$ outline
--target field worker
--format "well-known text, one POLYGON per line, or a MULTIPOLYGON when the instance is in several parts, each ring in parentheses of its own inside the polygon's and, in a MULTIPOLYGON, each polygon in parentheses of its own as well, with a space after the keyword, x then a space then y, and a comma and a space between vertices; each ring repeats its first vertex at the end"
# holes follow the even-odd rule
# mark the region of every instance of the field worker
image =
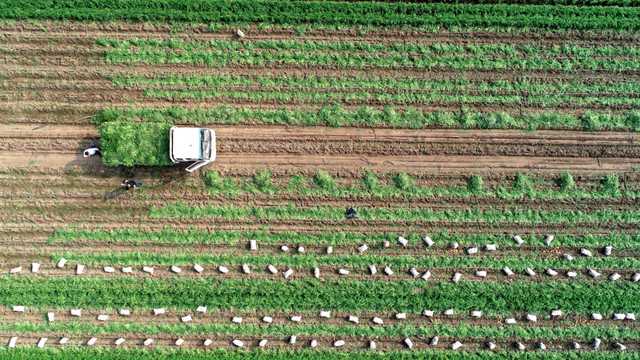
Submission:
POLYGON ((357 213, 353 208, 349 208, 346 213, 347 220, 348 219, 356 219, 357 217, 357 213))
POLYGON ((126 179, 125 181, 124 179, 122 185, 126 187, 126 190, 133 189, 134 189, 138 186, 142 185, 143 183, 142 181, 130 180, 126 179))
POLYGON ((99 148, 97 146, 93 145, 91 147, 85 150, 84 151, 83 153, 84 157, 90 157, 96 155, 102 157, 102 155, 99 148))

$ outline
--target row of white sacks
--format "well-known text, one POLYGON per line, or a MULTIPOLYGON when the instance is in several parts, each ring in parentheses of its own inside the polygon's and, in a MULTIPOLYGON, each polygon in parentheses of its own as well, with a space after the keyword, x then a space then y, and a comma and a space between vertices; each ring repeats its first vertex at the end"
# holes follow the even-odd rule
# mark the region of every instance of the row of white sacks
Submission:
MULTIPOLYGON (((601 344, 601 339, 596 338, 588 345, 597 350, 601 344)), ((453 350, 461 349, 463 345, 459 340, 448 345, 453 350)), ((409 338, 404 338, 403 343, 407 348, 412 349, 414 345, 413 341, 409 338)), ((11 348, 16 346, 19 337, 11 337, 7 346, 11 348)), ((231 343, 236 347, 242 347, 246 344, 241 339, 234 339, 231 343)), ((40 338, 36 347, 44 348, 49 338, 40 338)), ((520 342, 515 342, 511 345, 518 350, 525 350, 526 346, 520 342)), ((439 342, 439 338, 435 335, 427 344, 431 346, 436 346, 439 342)), ((534 344, 537 349, 546 350, 548 346, 543 342, 538 342, 534 344)), ((347 344, 344 340, 338 340, 333 342, 333 347, 341 347, 347 344)), ((621 343, 617 342, 612 346, 618 350, 627 350, 626 346, 621 343)), ((289 345, 297 344, 297 335, 291 335, 288 340, 289 345)), ((118 346, 122 345, 126 342, 126 338, 121 337, 114 341, 114 344, 118 346)), ((91 337, 85 344, 88 346, 94 345, 99 339, 95 337, 91 337)), ((496 344, 492 342, 486 342, 485 345, 489 350, 493 350, 497 348, 496 344)), ((577 342, 572 342, 568 345, 575 350, 579 349, 583 346, 577 342)), ((141 343, 145 346, 153 345, 154 339, 148 338, 141 343)), ((174 341, 175 346, 180 346, 184 343, 184 339, 179 338, 174 341)), ((369 349, 377 349, 376 341, 371 340, 369 343, 369 349)), ((268 339, 263 339, 257 344, 261 347, 265 347, 268 343, 268 339)), ((59 340, 58 344, 63 345, 67 343, 70 339, 65 337, 59 340)), ((202 342, 204 346, 209 346, 213 343, 211 339, 206 339, 202 342)), ((317 340, 311 340, 308 345, 313 348, 318 346, 317 340)))
MULTIPOLYGON (((403 247, 407 247, 410 241, 399 235, 397 242, 403 247)), ((423 238, 424 244, 428 247, 433 247, 436 243, 428 236, 423 238)), ((603 255, 608 256, 612 254, 613 248, 612 246, 606 246, 602 248, 603 255)), ((496 251, 498 247, 494 244, 488 244, 484 246, 484 251, 496 251)), ((549 247, 554 239, 554 235, 547 235, 543 241, 549 247)), ((519 236, 517 235, 513 237, 515 245, 521 245, 526 242, 519 236)), ((369 244, 363 244, 357 247, 358 252, 363 253, 369 249, 369 244)), ((249 249, 252 251, 256 251, 258 247, 256 240, 250 240, 249 249)), ((589 256, 593 255, 591 251, 586 249, 581 249, 580 252, 582 255, 589 256)), ((451 242, 447 246, 454 249, 457 249, 461 246, 456 242, 451 242)), ((305 253, 306 249, 302 246, 299 246, 296 251, 300 253, 305 253)), ((289 252, 290 248, 285 245, 280 247, 283 252, 289 252)), ((382 245, 386 248, 391 246, 390 241, 383 241, 382 245)), ((333 251, 333 246, 328 246, 326 249, 327 254, 331 254, 333 251)), ((471 254, 477 252, 478 247, 470 247, 467 251, 472 250, 471 254)))
MULTIPOLYGON (((615 313, 610 317, 614 320, 630 320, 635 321, 637 316, 633 313, 615 313)), ((535 314, 527 314, 522 318, 528 322, 537 322, 539 318, 535 314)), ((436 312, 432 310, 425 310, 420 314, 425 317, 431 318, 435 316, 436 312)), ((70 316, 82 317, 82 309, 70 309, 70 316)), ((554 310, 549 313, 552 318, 563 317, 562 310, 554 310)), ((482 311, 477 310, 469 312, 469 316, 475 318, 482 318, 482 311)), ((359 324, 361 320, 356 316, 347 316, 345 319, 352 323, 359 324)), ((380 317, 372 317, 371 322, 377 325, 384 325, 384 320, 380 317)), ((155 317, 166 313, 165 308, 157 308, 152 310, 155 317)), ((323 318, 331 318, 331 311, 320 311, 318 317, 323 318)), ((397 313, 392 317, 398 320, 407 319, 407 313, 397 313)), ((591 313, 591 320, 603 320, 604 316, 599 313, 591 313)), ((516 318, 505 318, 504 323, 508 325, 518 324, 516 318)), ((293 322, 302 322, 302 315, 295 315, 288 318, 293 322)), ((101 314, 97 316, 97 321, 106 321, 110 318, 108 314, 101 314)), ((19 305, 12 308, 14 312, 20 313, 25 311, 25 306, 19 305)), ((243 318, 239 316, 235 316, 230 320, 234 323, 240 324, 243 322, 243 318)), ((131 315, 131 311, 127 309, 121 309, 118 313, 122 316, 127 316, 131 315)), ((47 318, 49 322, 55 321, 55 312, 47 312, 47 318)), ((185 323, 193 320, 192 315, 186 315, 181 317, 181 321, 185 323)), ((448 309, 442 312, 444 316, 454 316, 454 309, 448 309)), ((199 306, 195 311, 202 314, 207 312, 207 306, 199 306)), ((265 323, 273 323, 273 318, 265 315, 261 320, 265 323)))
MULTIPOLYGON (((431 271, 426 271, 420 275, 420 271, 412 267, 408 272, 415 278, 419 277, 425 281, 429 279, 432 275, 431 271)), ((587 275, 593 278, 599 278, 602 274, 595 269, 587 269, 587 275)), ((485 278, 489 273, 485 270, 478 270, 474 273, 476 277, 485 278)), ((79 275, 84 273, 86 266, 81 264, 77 264, 75 273, 79 275)), ((616 281, 622 279, 622 275, 617 273, 613 273, 607 278, 612 281, 616 281)), ((453 273, 451 280, 455 283, 459 282, 462 278, 462 273, 453 273)), ((502 273, 507 276, 512 276, 516 273, 506 266, 502 269, 502 273)), ((286 280, 294 273, 293 269, 289 268, 281 273, 286 280)), ((344 276, 350 274, 351 270, 344 268, 339 268, 336 273, 344 276)), ((40 263, 31 263, 31 273, 37 273, 40 268, 40 263)), ((206 271, 204 267, 198 264, 194 264, 192 269, 198 273, 206 271)), ((278 274, 279 270, 273 265, 269 265, 265 268, 272 274, 278 274)), ((247 264, 241 265, 242 273, 251 274, 251 267, 247 264)), ((150 274, 154 274, 155 268, 150 266, 143 266, 142 271, 150 274)), ((395 273, 388 265, 383 268, 384 275, 390 276, 395 273)), ((536 271, 530 268, 526 268, 523 273, 528 276, 533 276, 537 275, 536 271)), ((547 269, 543 272, 549 276, 555 276, 559 274, 555 269, 547 269)), ((130 266, 121 268, 122 273, 129 274, 134 272, 134 268, 130 266)), ((181 267, 175 265, 170 267, 170 271, 177 274, 183 271, 181 267)), ((376 274, 379 271, 375 265, 368 265, 370 275, 376 274)), ((229 273, 230 269, 221 265, 216 268, 222 274, 229 273)), ((116 272, 116 267, 106 266, 102 270, 107 273, 112 273, 116 272)), ((58 268, 64 268, 67 263, 67 259, 61 258, 57 265, 58 268)), ((10 274, 18 274, 22 272, 22 266, 10 269, 10 274)), ((567 271, 565 276, 572 277, 578 277, 580 273, 573 271, 567 271)), ((640 273, 634 273, 630 281, 636 282, 640 281, 640 273)), ((319 279, 321 276, 320 268, 314 267, 314 277, 319 279)))

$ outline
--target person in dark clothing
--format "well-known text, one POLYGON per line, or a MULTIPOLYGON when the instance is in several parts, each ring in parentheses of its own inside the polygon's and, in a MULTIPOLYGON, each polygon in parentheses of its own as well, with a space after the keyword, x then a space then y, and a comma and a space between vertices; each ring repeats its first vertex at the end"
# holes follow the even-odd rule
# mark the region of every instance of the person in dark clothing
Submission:
POLYGON ((134 189, 138 186, 142 185, 143 183, 144 182, 140 181, 126 179, 125 181, 124 179, 122 185, 126 187, 126 190, 133 189, 134 189))
POLYGON ((354 210, 351 206, 346 212, 346 218, 349 219, 355 219, 357 218, 357 214, 356 210, 354 210))

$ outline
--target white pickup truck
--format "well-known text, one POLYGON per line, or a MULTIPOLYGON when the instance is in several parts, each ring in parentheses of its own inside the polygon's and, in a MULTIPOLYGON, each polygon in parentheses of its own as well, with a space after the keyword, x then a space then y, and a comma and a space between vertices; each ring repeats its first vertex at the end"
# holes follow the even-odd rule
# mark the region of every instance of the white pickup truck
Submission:
POLYGON ((174 163, 195 161, 185 171, 192 172, 212 162, 216 159, 216 134, 212 129, 204 128, 178 127, 171 127, 170 132, 170 159, 174 163))

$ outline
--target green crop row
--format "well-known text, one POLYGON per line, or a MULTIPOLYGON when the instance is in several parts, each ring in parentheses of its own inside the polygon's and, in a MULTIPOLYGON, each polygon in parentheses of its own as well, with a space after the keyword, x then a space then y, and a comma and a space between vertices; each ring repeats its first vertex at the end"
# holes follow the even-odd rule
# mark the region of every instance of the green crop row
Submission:
POLYGON ((101 145, 101 149, 104 163, 109 166, 128 165, 126 166, 141 165, 172 165, 169 155, 169 130, 172 125, 165 123, 138 123, 116 122, 107 122, 100 125, 101 145))
MULTIPOLYGON (((640 213, 633 211, 616 211, 608 209, 595 210, 589 213, 576 210, 558 210, 552 211, 517 209, 501 211, 472 209, 464 210, 442 210, 395 208, 358 208, 358 216, 360 220, 411 221, 482 222, 495 224, 500 223, 516 223, 529 224, 552 223, 596 223, 603 222, 626 223, 638 223, 640 219, 640 213)), ((251 218, 262 219, 331 220, 343 220, 345 216, 344 209, 331 206, 302 208, 296 207, 290 204, 286 206, 260 207, 215 206, 207 205, 190 207, 181 202, 177 202, 164 206, 150 206, 149 213, 150 218, 217 218, 231 220, 251 218)))
POLYGON ((316 110, 258 110, 228 107, 224 106, 209 110, 199 109, 188 110, 180 106, 175 106, 157 109, 143 108, 134 108, 124 109, 108 108, 102 111, 95 117, 94 122, 99 124, 109 121, 127 121, 140 119, 151 122, 166 122, 202 125, 211 124, 230 124, 257 123, 264 124, 316 126, 320 125, 335 126, 369 126, 373 127, 386 126, 400 128, 422 129, 429 127, 460 128, 507 129, 513 128, 524 129, 583 129, 592 131, 597 130, 627 130, 640 131, 640 112, 632 111, 623 115, 615 115, 603 113, 587 113, 583 115, 562 114, 553 112, 524 114, 515 116, 502 112, 488 113, 473 112, 463 108, 455 113, 442 111, 432 112, 422 112, 410 108, 402 112, 398 112, 392 107, 387 107, 381 111, 366 106, 353 111, 347 110, 342 105, 328 105, 316 110))
POLYGON ((382 185, 376 175, 368 171, 360 178, 349 184, 333 178, 325 172, 318 171, 312 179, 296 174, 292 175, 285 184, 278 186, 273 184, 271 172, 265 170, 252 177, 238 180, 231 177, 224 177, 214 170, 202 172, 203 183, 211 193, 228 195, 232 196, 244 193, 291 194, 306 196, 357 197, 378 197, 382 198, 395 197, 419 198, 458 197, 478 197, 497 198, 505 200, 521 199, 525 197, 533 199, 608 199, 623 196, 633 199, 640 198, 640 190, 620 190, 619 180, 616 174, 609 174, 603 178, 597 188, 576 188, 572 174, 562 173, 551 183, 545 184, 544 179, 534 179, 524 174, 517 174, 515 180, 491 189, 485 189, 481 175, 474 175, 468 178, 466 186, 443 188, 422 187, 415 185, 415 180, 410 176, 402 172, 396 174, 389 180, 387 185, 382 185), (544 185, 552 185, 547 189, 544 185))
POLYGON ((112 278, 68 277, 54 278, 4 277, 0 283, 0 303, 6 306, 18 304, 31 307, 120 309, 124 307, 133 309, 172 308, 192 311, 198 306, 207 306, 210 310, 219 309, 306 311, 318 311, 322 309, 345 312, 356 311, 382 311, 419 313, 425 309, 441 311, 451 308, 460 313, 479 309, 488 315, 493 314, 511 315, 517 311, 541 313, 557 308, 566 312, 587 313, 640 312, 640 305, 637 300, 637 284, 626 282, 554 281, 544 282, 463 282, 459 283, 443 282, 432 283, 407 281, 403 282, 342 280, 338 281, 299 280, 284 281, 235 279, 178 279, 164 280, 112 278))
MULTIPOLYGON (((639 6, 640 4, 633 0, 403 0, 383 0, 383 2, 407 2, 434 3, 467 4, 510 4, 533 5, 551 5, 596 6, 639 6)), ((355 0, 359 2, 364 0, 355 0)))
POLYGON ((351 268, 359 268, 368 274, 368 265, 389 266, 400 272, 407 272, 411 266, 422 269, 445 268, 479 268, 491 270, 500 270, 507 266, 514 271, 522 272, 528 267, 540 272, 550 268, 557 269, 637 269, 640 265, 640 260, 630 257, 625 258, 611 257, 576 258, 570 261, 557 257, 550 257, 544 251, 536 252, 531 255, 522 255, 518 250, 503 251, 500 258, 478 256, 448 257, 439 250, 441 255, 430 256, 426 253, 419 257, 375 255, 376 251, 370 251, 371 255, 337 255, 325 256, 311 252, 304 254, 288 255, 193 254, 187 253, 168 254, 137 252, 105 253, 101 254, 68 252, 50 254, 52 263, 56 263, 62 258, 82 264, 93 265, 161 265, 165 266, 198 264, 207 265, 239 266, 243 264, 262 267, 257 271, 266 272, 264 268, 268 265, 306 268, 308 277, 312 275, 312 268, 318 266, 331 266, 351 268))
POLYGON ((459 92, 482 93, 497 95, 507 92, 517 92, 535 95, 545 95, 545 93, 572 93, 588 94, 596 96, 617 95, 632 95, 640 93, 640 83, 632 80, 626 82, 602 83, 560 82, 556 83, 534 82, 526 80, 511 81, 470 81, 466 79, 436 80, 413 78, 404 78, 358 77, 354 78, 334 77, 299 76, 262 76, 256 77, 225 75, 184 75, 172 74, 167 76, 146 77, 134 75, 127 75, 107 76, 112 83, 124 86, 148 85, 153 86, 181 86, 218 88, 223 87, 249 86, 272 87, 286 87, 286 89, 315 89, 339 91, 349 90, 390 91, 416 91, 459 92))
POLYGON ((640 59, 606 59, 585 57, 581 58, 571 57, 564 59, 547 58, 536 55, 523 58, 511 57, 489 57, 478 55, 462 55, 422 56, 416 57, 406 54, 376 55, 341 53, 299 52, 270 52, 250 50, 242 52, 202 51, 193 50, 176 52, 160 50, 123 49, 117 48, 105 50, 106 61, 112 63, 133 63, 144 62, 154 64, 204 64, 208 66, 225 66, 232 64, 264 65, 268 63, 298 64, 305 65, 324 65, 363 68, 371 66, 383 68, 394 67, 413 67, 421 69, 443 68, 448 69, 476 69, 559 70, 570 71, 577 68, 585 69, 621 71, 626 70, 634 70, 640 67, 640 59))
POLYGON ((187 0, 134 0, 123 2, 116 2, 109 0, 94 0, 90 2, 80 2, 72 0, 56 0, 55 4, 34 0, 5 0, 0 5, 0 18, 8 20, 75 20, 97 22, 117 21, 234 24, 241 23, 256 23, 291 26, 306 24, 329 27, 346 26, 359 26, 401 28, 456 29, 464 28, 568 30, 632 32, 640 30, 640 9, 633 7, 581 7, 567 6, 444 4, 361 2, 332 2, 265 0, 261 1, 243 0, 207 0, 195 3, 187 0))
MULTIPOLYGON (((499 236, 487 234, 469 235, 461 235, 444 233, 402 234, 367 234, 339 232, 324 233, 316 235, 302 234, 289 232, 271 233, 259 231, 213 231, 195 230, 177 231, 169 229, 155 232, 151 231, 147 232, 132 228, 119 230, 80 230, 67 228, 57 229, 49 239, 50 244, 64 243, 69 241, 84 240, 104 241, 111 243, 129 243, 140 244, 144 242, 149 242, 161 244, 171 243, 177 245, 206 244, 229 244, 248 243, 249 239, 255 240, 260 244, 290 243, 303 245, 308 244, 343 245, 379 244, 385 241, 395 242, 399 236, 403 236, 411 245, 422 244, 424 236, 429 235, 438 247, 455 241, 463 246, 470 245, 480 246, 490 244, 515 246, 512 236, 499 236)), ((613 245, 617 248, 635 248, 640 246, 640 235, 631 235, 614 232, 605 235, 587 234, 580 236, 556 234, 552 246, 608 246, 613 245)), ((535 245, 542 245, 543 236, 521 235, 522 239, 528 244, 535 245)))
POLYGON ((321 51, 379 53, 399 54, 440 55, 468 53, 480 56, 495 55, 516 56, 537 55, 548 57, 556 55, 578 55, 584 58, 595 56, 640 56, 640 47, 630 46, 613 46, 609 45, 586 47, 571 45, 554 45, 550 47, 535 45, 513 44, 467 44, 463 45, 442 43, 426 44, 400 43, 389 44, 379 43, 341 41, 337 42, 318 41, 280 40, 248 40, 241 42, 229 40, 187 41, 177 38, 159 39, 147 38, 149 39, 132 38, 124 40, 112 38, 101 38, 96 41, 97 45, 124 50, 130 50, 134 47, 139 50, 151 50, 162 48, 193 51, 200 50, 239 51, 277 50, 282 51, 301 51, 316 52, 321 51))
POLYGON ((352 92, 336 92, 312 91, 304 89, 291 89, 287 91, 232 91, 223 89, 209 90, 176 90, 148 89, 143 92, 146 96, 171 100, 182 99, 238 99, 262 102, 275 100, 279 102, 307 102, 313 104, 321 104, 356 101, 365 102, 380 101, 394 105, 409 105, 418 103, 422 105, 437 104, 462 104, 469 105, 480 104, 503 105, 514 104, 523 106, 543 104, 548 107, 563 105, 569 105, 575 107, 590 105, 597 106, 640 106, 640 98, 631 98, 612 96, 604 93, 600 95, 584 97, 560 94, 530 95, 497 95, 483 94, 483 95, 423 93, 404 92, 392 94, 386 93, 372 93, 360 91, 352 92))
POLYGON ((175 335, 204 335, 208 336, 241 334, 244 336, 261 335, 289 336, 293 334, 300 336, 337 336, 382 337, 400 336, 411 337, 430 337, 435 336, 457 338, 484 338, 499 339, 516 338, 522 340, 544 339, 548 340, 576 338, 590 341, 595 338, 618 340, 636 339, 640 337, 640 329, 615 326, 580 325, 555 327, 522 327, 518 326, 504 327, 484 327, 464 325, 454 326, 446 324, 426 326, 412 325, 410 319, 406 325, 391 325, 382 327, 343 325, 285 325, 273 324, 269 325, 235 324, 166 324, 160 325, 133 323, 108 323, 97 326, 89 323, 71 322, 56 322, 51 324, 35 323, 1 323, 0 328, 4 333, 19 334, 28 334, 34 332, 58 332, 73 335, 98 336, 104 334, 147 334, 151 336, 168 334, 175 335))
POLYGON ((32 347, 19 347, 10 349, 4 348, 0 349, 0 355, 15 360, 29 360, 33 359, 54 360, 117 360, 140 359, 167 360, 207 360, 211 359, 224 360, 288 360, 292 359, 309 360, 349 360, 355 358, 365 360, 457 360, 461 359, 474 360, 513 360, 516 355, 518 359, 527 360, 608 360, 612 359, 625 360, 639 360, 640 356, 635 352, 620 352, 604 351, 590 352, 586 351, 574 352, 565 351, 559 352, 523 352, 515 355, 513 351, 500 352, 488 351, 441 351, 431 350, 409 351, 365 351, 361 350, 351 351, 319 350, 314 349, 292 350, 260 350, 242 351, 225 349, 203 350, 172 348, 155 348, 149 349, 129 348, 119 348, 106 350, 92 347, 70 347, 58 348, 48 347, 43 349, 32 347))

